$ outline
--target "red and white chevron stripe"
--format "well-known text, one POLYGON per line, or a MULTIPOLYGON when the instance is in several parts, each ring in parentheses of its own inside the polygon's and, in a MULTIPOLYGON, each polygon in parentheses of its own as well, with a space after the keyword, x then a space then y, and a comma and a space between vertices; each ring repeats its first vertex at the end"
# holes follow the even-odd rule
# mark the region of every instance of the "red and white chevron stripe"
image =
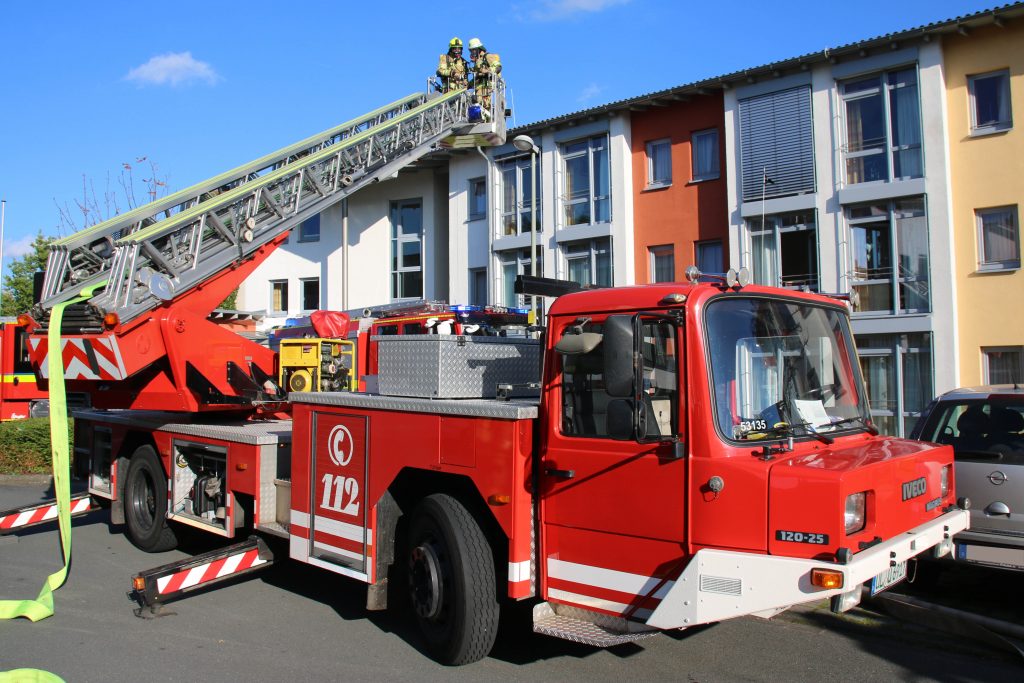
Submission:
POLYGON ((157 579, 157 592, 161 595, 166 595, 258 566, 268 562, 260 558, 258 549, 252 549, 194 567, 157 579))
MULTIPOLYGON (((66 380, 121 380, 127 376, 117 339, 112 335, 86 338, 76 337, 61 337, 62 358, 66 380), (96 364, 93 368, 93 358, 96 364)), ((37 358, 41 350, 46 351, 38 364, 43 377, 48 378, 49 371, 47 359, 49 351, 43 338, 36 337, 28 339, 33 358, 37 358)))
MULTIPOLYGON (((6 531, 39 523, 57 518, 59 509, 57 503, 51 503, 13 512, 0 516, 0 530, 6 531)), ((70 500, 71 515, 81 514, 90 511, 91 499, 86 496, 70 500)))

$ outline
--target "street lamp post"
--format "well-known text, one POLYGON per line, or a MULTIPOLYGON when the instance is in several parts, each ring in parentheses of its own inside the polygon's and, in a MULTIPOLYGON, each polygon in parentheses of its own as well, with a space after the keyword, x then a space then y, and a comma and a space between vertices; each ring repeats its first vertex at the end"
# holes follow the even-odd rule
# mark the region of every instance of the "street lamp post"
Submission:
MULTIPOLYGON (((513 146, 518 150, 524 152, 529 151, 531 155, 531 239, 530 246, 531 266, 531 276, 537 276, 536 234, 537 228, 537 166, 536 161, 539 150, 532 137, 523 134, 515 137, 512 141, 513 146)), ((537 324, 536 297, 531 294, 529 320, 530 324, 537 324)))

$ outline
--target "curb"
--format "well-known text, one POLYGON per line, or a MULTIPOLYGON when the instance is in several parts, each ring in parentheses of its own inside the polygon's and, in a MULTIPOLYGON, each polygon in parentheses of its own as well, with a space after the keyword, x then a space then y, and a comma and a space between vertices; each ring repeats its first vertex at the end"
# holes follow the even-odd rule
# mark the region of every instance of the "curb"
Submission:
POLYGON ((52 474, 22 474, 12 475, 0 474, 0 485, 17 486, 31 486, 50 485, 52 482, 52 474))

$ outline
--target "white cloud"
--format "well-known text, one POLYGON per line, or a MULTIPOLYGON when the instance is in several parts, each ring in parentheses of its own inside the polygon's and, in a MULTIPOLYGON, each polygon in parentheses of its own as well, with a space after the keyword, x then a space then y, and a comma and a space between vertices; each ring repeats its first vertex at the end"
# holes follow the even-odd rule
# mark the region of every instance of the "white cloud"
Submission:
POLYGON ((595 83, 591 83, 582 89, 577 98, 577 102, 584 103, 592 99, 598 95, 604 90, 604 86, 601 86, 595 83))
POLYGON ((173 86, 186 85, 196 82, 204 82, 212 86, 221 79, 210 64, 193 58, 189 51, 179 53, 169 53, 152 57, 149 61, 130 70, 124 79, 142 85, 169 85, 173 86))
POLYGON ((35 239, 35 235, 27 235, 12 241, 4 241, 3 255, 5 260, 19 258, 23 257, 34 252, 32 245, 35 239))
POLYGON ((541 21, 554 21, 571 17, 582 14, 599 12, 614 6, 622 5, 632 1, 630 0, 541 0, 540 6, 529 12, 530 18, 541 21))

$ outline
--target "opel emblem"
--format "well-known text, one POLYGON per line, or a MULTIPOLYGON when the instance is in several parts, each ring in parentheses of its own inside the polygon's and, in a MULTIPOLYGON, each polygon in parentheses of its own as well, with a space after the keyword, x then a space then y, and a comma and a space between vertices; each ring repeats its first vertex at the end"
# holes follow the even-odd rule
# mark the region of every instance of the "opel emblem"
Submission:
POLYGON ((994 485, 1001 485, 1007 481, 1007 476, 1003 472, 999 471, 995 471, 988 475, 988 480, 994 485))

